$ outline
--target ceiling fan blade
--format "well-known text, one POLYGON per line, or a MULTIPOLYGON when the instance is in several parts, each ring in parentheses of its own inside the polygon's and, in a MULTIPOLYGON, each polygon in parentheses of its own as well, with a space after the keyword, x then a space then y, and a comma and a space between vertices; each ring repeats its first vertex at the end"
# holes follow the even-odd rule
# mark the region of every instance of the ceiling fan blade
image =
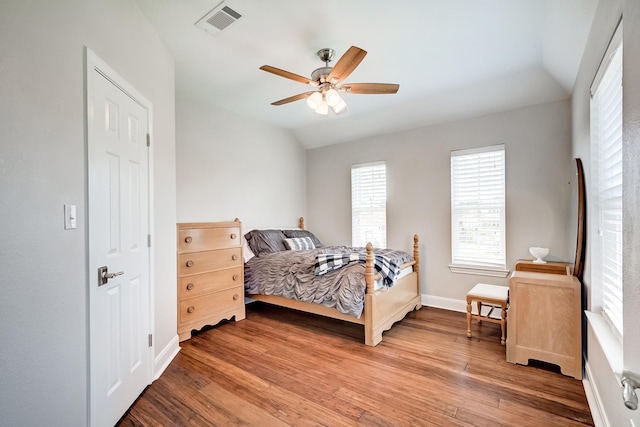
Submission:
POLYGON ((307 92, 296 95, 271 103, 271 105, 275 105, 276 106, 286 104, 292 102, 309 97, 312 94, 316 92, 314 91, 310 91, 308 92, 307 92))
POLYGON ((349 93, 360 94, 395 94, 399 89, 399 84, 377 83, 353 83, 351 84, 346 84, 342 85, 340 89, 345 92, 349 93))
POLYGON ((345 53, 336 63, 328 77, 328 81, 334 83, 334 84, 347 78, 366 56, 367 52, 355 46, 351 46, 345 53))
POLYGON ((264 65, 260 67, 261 70, 272 73, 276 75, 296 81, 302 83, 315 85, 317 83, 307 78, 275 67, 264 65))

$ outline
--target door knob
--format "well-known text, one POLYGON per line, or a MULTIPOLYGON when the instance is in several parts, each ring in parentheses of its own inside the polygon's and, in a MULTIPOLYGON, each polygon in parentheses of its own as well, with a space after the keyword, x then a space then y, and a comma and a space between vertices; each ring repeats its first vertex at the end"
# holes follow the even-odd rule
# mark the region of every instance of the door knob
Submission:
POLYGON ((123 275, 125 271, 121 271, 114 273, 110 273, 108 272, 108 268, 107 266, 103 266, 98 268, 98 286, 101 286, 107 284, 108 280, 117 276, 123 275))

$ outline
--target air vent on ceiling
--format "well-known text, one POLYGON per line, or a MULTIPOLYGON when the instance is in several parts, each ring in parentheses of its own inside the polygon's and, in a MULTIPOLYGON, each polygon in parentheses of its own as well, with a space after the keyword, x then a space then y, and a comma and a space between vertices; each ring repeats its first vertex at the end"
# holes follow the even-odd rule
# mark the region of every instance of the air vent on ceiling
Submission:
POLYGON ((242 17, 238 12, 225 5, 225 2, 222 2, 198 21, 195 25, 199 28, 203 29, 213 35, 217 34, 242 17))

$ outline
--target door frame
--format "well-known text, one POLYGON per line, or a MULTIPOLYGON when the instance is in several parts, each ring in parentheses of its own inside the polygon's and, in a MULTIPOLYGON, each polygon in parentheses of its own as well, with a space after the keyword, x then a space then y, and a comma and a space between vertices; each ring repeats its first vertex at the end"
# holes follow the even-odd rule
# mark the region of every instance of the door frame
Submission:
MULTIPOLYGON (((96 71, 141 106, 147 111, 147 117, 148 135, 153 136, 153 104, 89 48, 84 46, 84 68, 85 156, 85 227, 87 231, 85 236, 86 254, 86 282, 88 287, 86 296, 87 318, 87 390, 88 426, 94 426, 100 423, 95 418, 95 401, 93 393, 93 367, 91 349, 91 340, 93 324, 92 319, 92 292, 97 289, 96 276, 95 271, 91 271, 91 253, 89 220, 90 216, 89 207, 89 181, 91 174, 89 159, 90 145, 93 138, 93 131, 90 125, 93 114, 91 101, 93 97, 94 86, 96 77, 93 71, 96 71)), ((154 268, 154 256, 153 245, 148 245, 148 276, 149 280, 148 305, 148 317, 149 333, 155 336, 154 314, 155 310, 154 301, 155 291, 154 268)), ((154 229, 153 168, 153 143, 147 149, 148 185, 148 233, 150 243, 154 229)), ((152 342, 147 351, 148 363, 147 381, 149 385, 154 380, 154 343, 152 342)))

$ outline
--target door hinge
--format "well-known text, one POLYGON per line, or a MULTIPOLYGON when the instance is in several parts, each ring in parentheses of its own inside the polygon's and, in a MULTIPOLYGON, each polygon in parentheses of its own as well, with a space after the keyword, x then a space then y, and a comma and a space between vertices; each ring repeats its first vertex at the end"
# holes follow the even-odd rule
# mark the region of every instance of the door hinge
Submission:
POLYGON ((147 243, 148 247, 151 247, 151 236, 152 235, 148 234, 147 239, 147 243))
POLYGON ((151 140, 149 132, 146 136, 146 143, 147 147, 150 147, 151 140))
POLYGON ((148 346, 152 348, 153 342, 152 334, 148 334, 148 346))

